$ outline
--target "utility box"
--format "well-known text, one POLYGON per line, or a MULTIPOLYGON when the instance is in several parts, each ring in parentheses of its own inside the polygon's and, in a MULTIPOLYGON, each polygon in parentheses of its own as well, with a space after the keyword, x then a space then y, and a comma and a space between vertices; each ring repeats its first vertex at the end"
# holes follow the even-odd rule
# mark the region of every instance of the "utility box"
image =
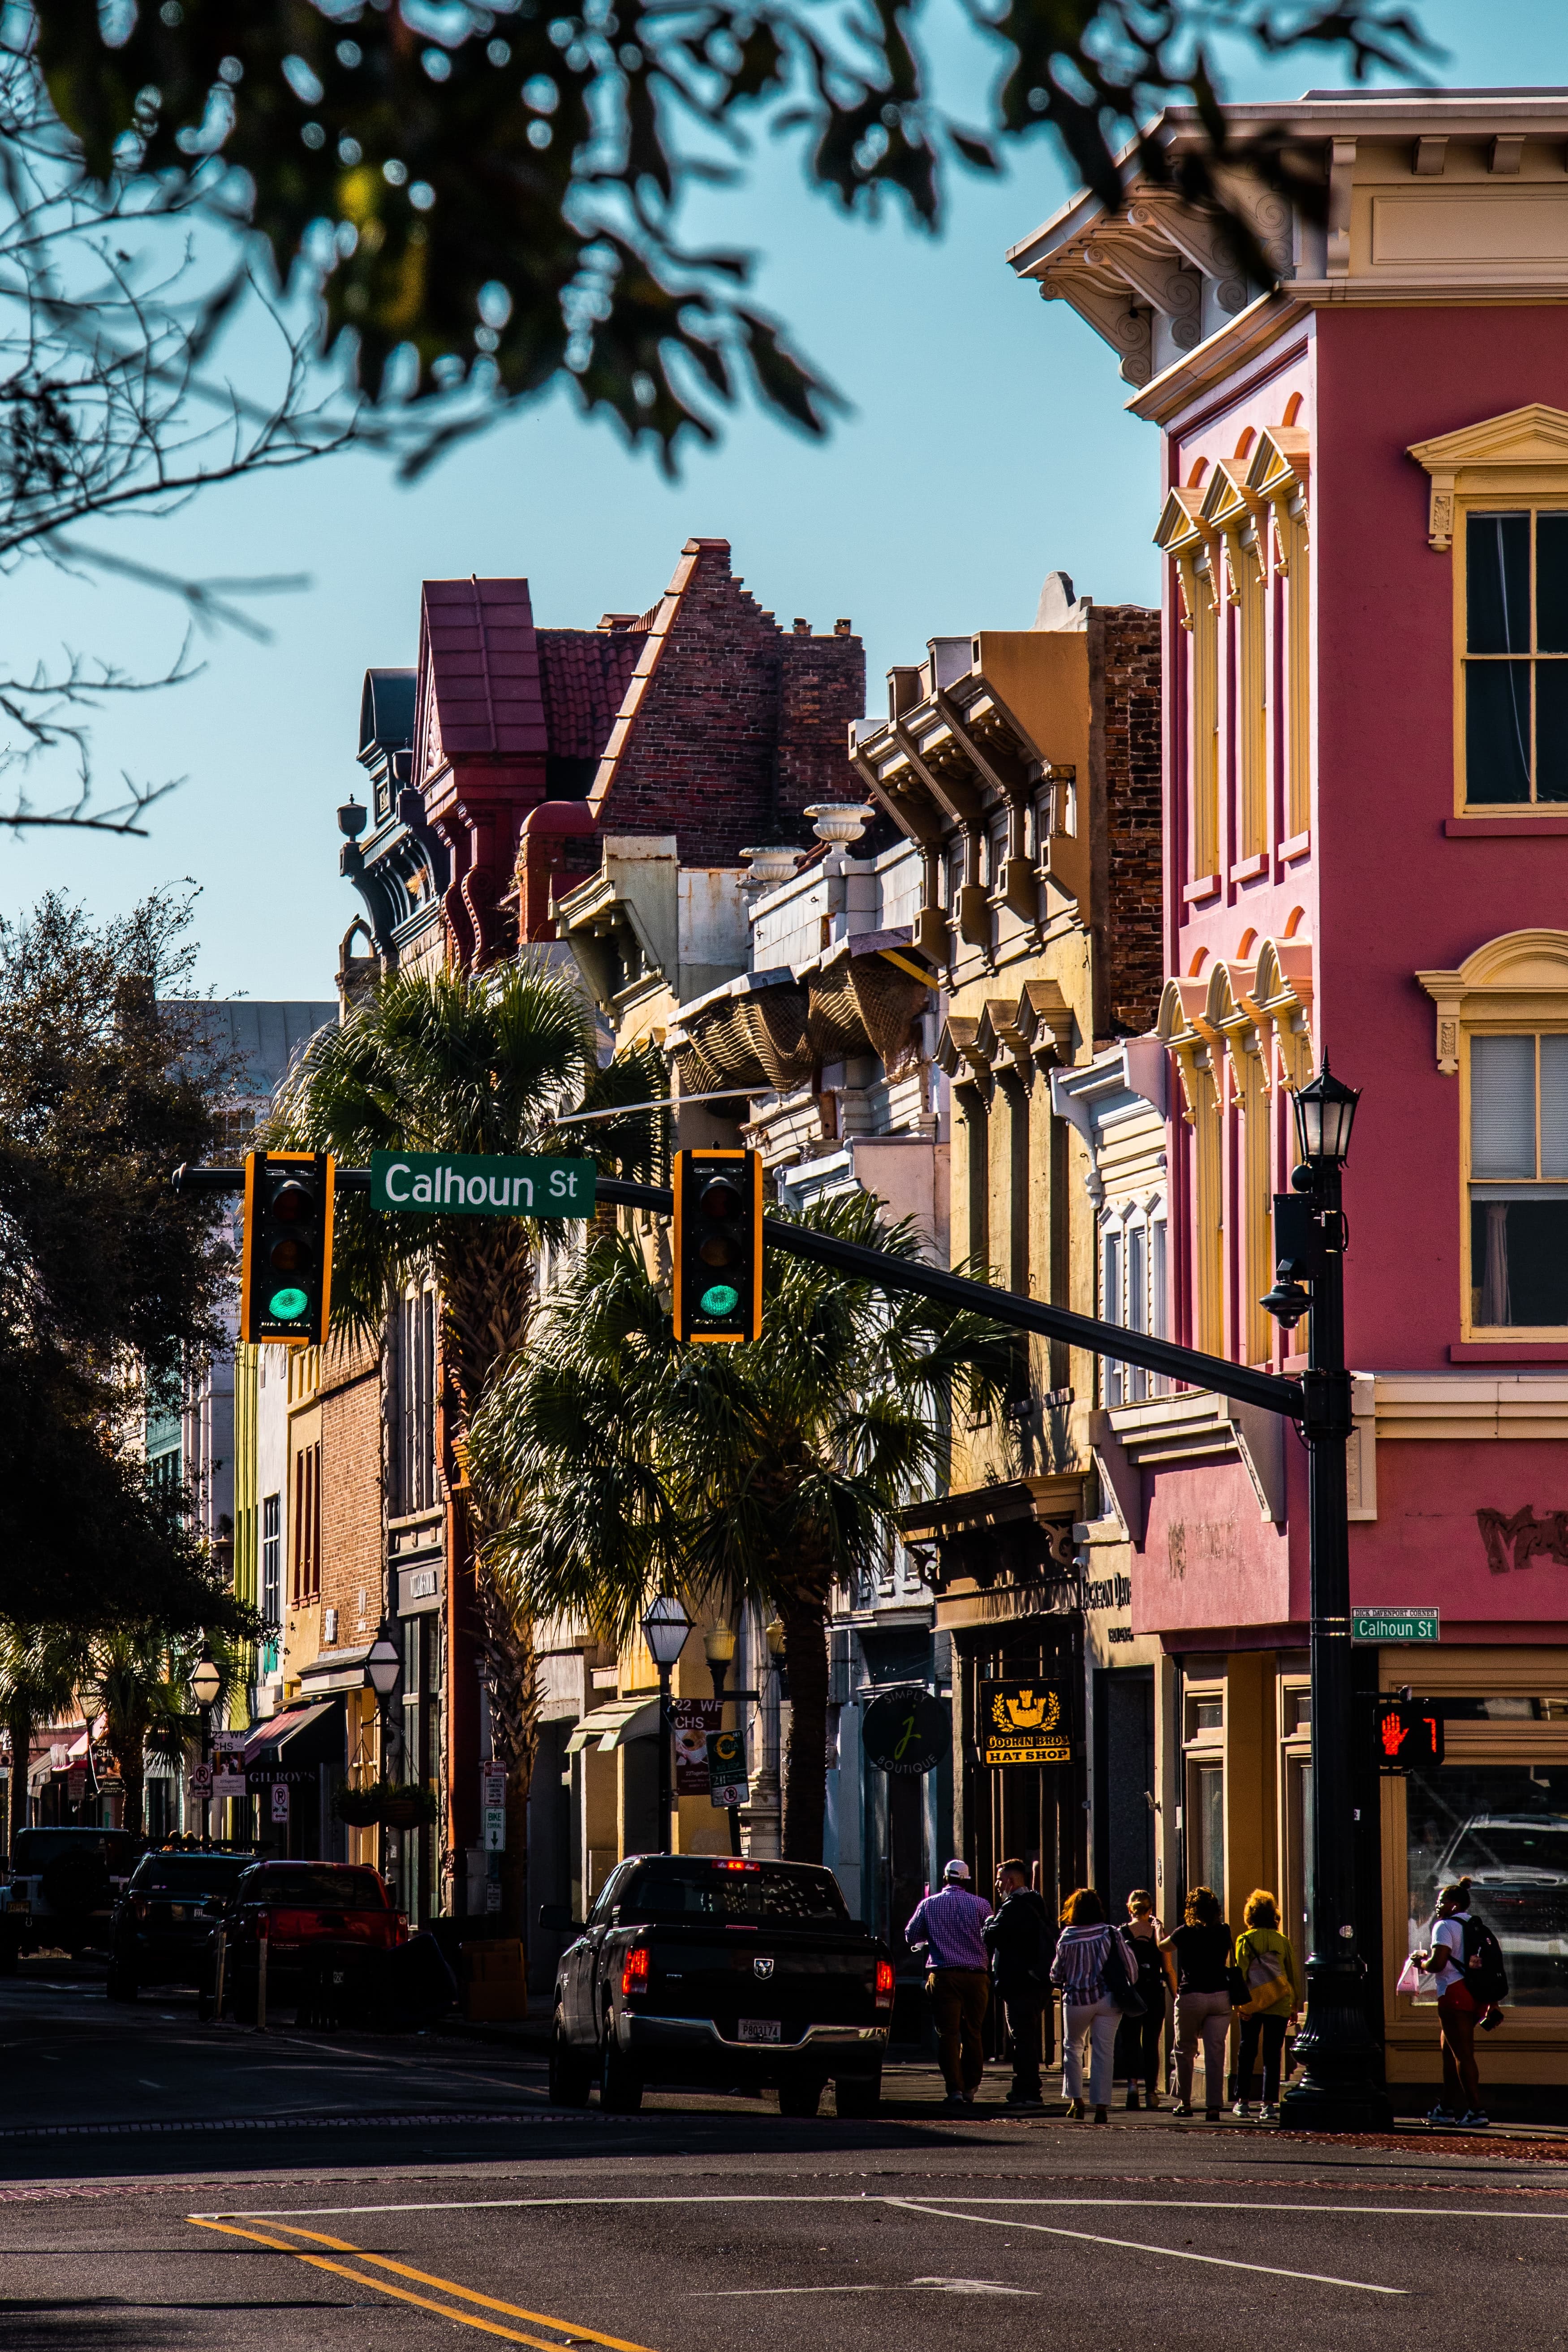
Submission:
POLYGON ((493 1938, 465 1943, 459 1947, 460 1979, 464 2013, 470 2021, 516 2021, 528 2017, 524 1949, 520 1938, 493 1938))

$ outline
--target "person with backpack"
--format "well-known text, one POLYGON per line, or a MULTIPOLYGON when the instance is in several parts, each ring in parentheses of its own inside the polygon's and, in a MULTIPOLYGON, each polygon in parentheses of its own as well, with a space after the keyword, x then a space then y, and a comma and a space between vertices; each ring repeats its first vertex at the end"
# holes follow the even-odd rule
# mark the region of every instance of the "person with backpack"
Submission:
POLYGON ((1159 2089, 1161 2042, 1166 2021, 1167 1984, 1163 1956, 1159 1948, 1160 1928, 1152 1892, 1136 1888, 1127 1894, 1128 1924, 1121 1932, 1137 1964, 1136 1990, 1143 2004, 1142 2012, 1123 2015, 1118 2037, 1118 2074, 1127 2079, 1126 2109, 1136 2112, 1141 2103, 1152 2112, 1161 2108, 1159 2089))
POLYGON ((1049 1972, 1057 1940, 1046 1904, 1031 1884, 1031 1870, 1024 1860, 1012 1857, 999 1864, 995 1877, 996 1910, 982 1932, 990 1958, 994 1993, 1003 2009, 1013 2048, 1013 2081, 1005 2103, 1014 2107, 1039 2107, 1043 2105, 1041 2069, 1054 2058, 1054 2035, 1049 1972))
POLYGON ((1467 1876, 1439 1889, 1429 1951, 1416 1957, 1420 1966, 1436 1979, 1445 2095, 1428 2114, 1429 2125, 1458 2125, 1468 2128, 1484 2128, 1489 2120, 1479 2103, 1479 2072, 1474 2047, 1477 2026, 1500 2022, 1500 2003, 1508 1991, 1508 1980, 1500 1946, 1491 1929, 1469 1912, 1470 1881, 1467 1876))
POLYGON ((1279 1930, 1279 1904, 1270 1891, 1258 1887, 1248 1897, 1244 1911, 1244 1930, 1235 1942, 1235 1966, 1247 1988, 1247 2000, 1238 2011, 1241 2030, 1237 2073, 1237 2098, 1232 2112, 1239 2117, 1251 2116, 1250 2095, 1254 2070, 1261 2043, 1262 2060, 1263 2120, 1277 2117, 1282 2055, 1288 2025, 1300 2007, 1305 1994, 1300 1969, 1290 1940, 1279 1930))
POLYGON ((1106 2124, 1112 2081, 1116 2036, 1121 2012, 1120 1998, 1137 1983, 1137 1964, 1119 1931, 1108 1924, 1101 1898, 1091 1887, 1074 1890, 1062 1909, 1062 1927, 1049 1974, 1063 1994, 1063 2084, 1069 2119, 1082 2120, 1085 2114, 1083 2049, 1086 2041, 1092 2050, 1088 2091, 1097 2126, 1106 2124))

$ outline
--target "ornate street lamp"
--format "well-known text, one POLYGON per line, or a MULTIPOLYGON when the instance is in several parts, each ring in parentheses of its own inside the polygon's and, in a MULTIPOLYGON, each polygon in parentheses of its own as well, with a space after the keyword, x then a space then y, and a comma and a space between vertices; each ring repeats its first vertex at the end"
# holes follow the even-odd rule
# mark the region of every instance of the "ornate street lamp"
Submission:
POLYGON ((679 1599, 665 1594, 653 1600, 642 1621, 643 1636, 658 1673, 660 1695, 659 1748, 659 1852, 671 1852, 670 1821, 673 1798, 673 1780, 669 1713, 671 1675, 691 1629, 692 1622, 679 1599))
POLYGON ((1276 1237, 1281 1252, 1274 1289, 1262 1303, 1288 1328, 1310 1312, 1303 1429, 1309 1454, 1310 1662, 1312 1728, 1312 1891, 1307 2011, 1294 2050, 1304 2074, 1281 2098, 1281 2123, 1289 2127, 1362 2131, 1390 2128, 1391 2105, 1379 2078, 1378 2050, 1365 2015, 1366 1967, 1358 1942, 1355 1911, 1356 1815, 1347 1497, 1347 1445, 1353 1428, 1343 1328, 1343 1255, 1347 1239, 1340 1187, 1360 1094, 1332 1076, 1326 1062, 1316 1077, 1296 1093, 1293 1108, 1301 1162, 1292 1173, 1292 1193, 1275 1200, 1276 1237))
MULTIPOLYGON (((375 1692, 381 1726, 381 1778, 387 1779, 390 1756, 390 1701, 402 1678, 402 1659, 391 1622, 384 1615, 376 1639, 364 1660, 364 1673, 368 1685, 375 1692)), ((384 1877, 386 1874, 386 1824, 383 1819, 378 1827, 378 1860, 384 1877)))
MULTIPOLYGON (((218 1696, 222 1683, 221 1670, 212 1659, 208 1646, 204 1643, 201 1657, 190 1678, 192 1692, 201 1710, 202 1734, 202 1759, 204 1766, 209 1766, 211 1759, 211 1709, 218 1696)), ((211 1784, 203 1801, 204 1822, 203 1843, 209 1843, 211 1835, 211 1784)))

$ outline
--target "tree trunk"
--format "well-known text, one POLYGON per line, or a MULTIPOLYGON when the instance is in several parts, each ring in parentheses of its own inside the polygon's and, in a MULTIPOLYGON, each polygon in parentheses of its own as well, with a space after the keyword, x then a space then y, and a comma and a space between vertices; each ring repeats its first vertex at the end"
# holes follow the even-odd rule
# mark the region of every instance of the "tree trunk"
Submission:
POLYGON ((502 1915, 509 1931, 526 1939, 528 1797, 538 1748, 539 1717, 538 1660, 531 1624, 514 1622, 479 1553, 475 1559, 475 1585, 484 1627, 481 1647, 489 1685, 493 1755, 507 1767, 506 1842, 501 1859, 502 1915))
POLYGON ((26 1824, 27 1788, 34 1719, 30 1708, 19 1706, 8 1713, 6 1726, 10 1741, 10 1774, 7 1785, 7 1805, 5 1852, 14 1856, 16 1833, 26 1824))
POLYGON ((144 1776, 145 1763, 142 1741, 139 1738, 114 1751, 121 1773, 122 1796, 121 1828, 139 1837, 142 1832, 144 1815, 144 1776))
POLYGON ((785 1600, 782 1613, 792 1716, 786 1758, 783 1853, 787 1860, 819 1864, 823 1861, 826 1807, 826 1751, 828 1682, 826 1610, 824 1600, 801 1593, 785 1600))

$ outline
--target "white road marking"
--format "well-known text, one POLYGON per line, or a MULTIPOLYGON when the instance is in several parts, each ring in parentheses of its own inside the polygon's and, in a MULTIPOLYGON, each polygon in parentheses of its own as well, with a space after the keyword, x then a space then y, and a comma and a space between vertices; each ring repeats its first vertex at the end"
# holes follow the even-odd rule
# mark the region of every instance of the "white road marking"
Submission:
MULTIPOLYGON (((800 2193, 740 2192, 624 2194, 417 2201, 318 2208, 224 2209, 196 2219, 301 2218, 500 2210, 718 2204, 863 2204, 888 2200, 874 2191, 800 2193)), ((1330 2204, 1254 2200, 1057 2198, 1014 2199, 976 2197, 955 2191, 965 2204, 1095 2210, 1142 2210, 1328 2214, 1363 2220, 1394 2217, 1519 2220, 1559 2224, 1568 2221, 1568 2213, 1518 2210, 1330 2204)))
POLYGON ((782 2294, 883 2294, 918 2289, 950 2293, 1033 2297, 1039 2292, 988 2281, 939 2277, 921 2277, 904 2283, 850 2284, 792 2287, 768 2287, 741 2290, 694 2291, 687 2299, 726 2299, 771 2296, 782 2294))
POLYGON ((1198 2253, 1190 2250, 1160 2246, 1036 2222, 1003 2219, 995 2215, 965 2214, 889 2196, 879 2201, 929 2218, 941 2218, 992 2226, 1029 2231, 1164 2258, 1178 2259, 1305 2283, 1321 2284, 1404 2298, 1408 2290, 1340 2277, 1198 2253))

